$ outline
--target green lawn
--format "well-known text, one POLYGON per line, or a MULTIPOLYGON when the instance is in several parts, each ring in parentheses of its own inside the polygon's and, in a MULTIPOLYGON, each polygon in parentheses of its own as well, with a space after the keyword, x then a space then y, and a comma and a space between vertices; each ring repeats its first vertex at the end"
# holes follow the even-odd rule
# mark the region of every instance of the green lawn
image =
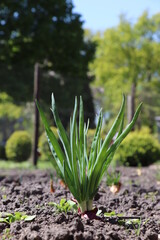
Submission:
POLYGON ((160 165, 160 160, 159 160, 154 164, 159 165, 160 165))
MULTIPOLYGON (((36 168, 32 165, 31 161, 25 161, 20 163, 7 160, 1 160, 0 158, 0 169, 16 169, 14 168, 19 169, 34 169, 36 168)), ((52 168, 52 166, 50 162, 48 161, 38 161, 38 163, 36 169, 48 169, 52 168)))
MULTIPOLYGON (((0 169, 51 169, 53 168, 52 164, 48 161, 38 161, 37 167, 36 168, 32 165, 31 161, 25 161, 20 163, 7 160, 0 159, 0 169)), ((160 166, 160 161, 157 161, 155 164, 159 166, 160 166)))

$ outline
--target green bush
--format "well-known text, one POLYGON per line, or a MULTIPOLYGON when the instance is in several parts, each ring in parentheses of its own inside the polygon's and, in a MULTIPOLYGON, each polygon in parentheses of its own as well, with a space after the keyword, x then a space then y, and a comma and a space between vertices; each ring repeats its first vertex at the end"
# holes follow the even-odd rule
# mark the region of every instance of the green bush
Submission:
POLYGON ((145 128, 140 131, 135 131, 130 133, 122 143, 119 148, 115 156, 115 160, 117 160, 121 163, 125 165, 132 166, 139 166, 137 165, 143 166, 147 166, 151 164, 160 159, 160 145, 156 139, 152 136, 148 129, 145 128))
MULTIPOLYGON (((39 139, 38 148, 40 153, 40 157, 39 159, 43 161, 50 160, 48 159, 53 158, 52 154, 49 148, 49 146, 45 132, 39 137, 39 139)), ((55 127, 51 127, 51 129, 54 133, 58 140, 58 135, 57 128, 55 127)))
POLYGON ((9 138, 6 143, 6 153, 7 159, 17 161, 19 162, 27 160, 30 157, 32 144, 31 143, 31 139, 29 135, 26 131, 15 131, 9 138))
POLYGON ((6 93, 5 92, 1 92, 0 95, 0 118, 6 118, 11 120, 15 120, 21 117, 22 115, 22 109, 21 107, 16 105, 13 103, 13 99, 6 93))

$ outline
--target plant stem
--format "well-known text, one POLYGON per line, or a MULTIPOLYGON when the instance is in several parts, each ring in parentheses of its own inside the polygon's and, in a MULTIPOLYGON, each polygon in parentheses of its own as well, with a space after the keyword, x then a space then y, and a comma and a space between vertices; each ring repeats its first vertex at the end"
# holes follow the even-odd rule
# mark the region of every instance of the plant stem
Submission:
POLYGON ((87 210, 90 211, 93 209, 93 200, 89 200, 87 203, 87 210))
POLYGON ((81 209, 81 211, 82 213, 86 211, 91 211, 93 208, 93 200, 87 200, 89 201, 84 201, 79 204, 81 209))
POLYGON ((79 203, 80 207, 82 213, 86 211, 87 210, 87 206, 86 201, 81 202, 80 205, 79 203))

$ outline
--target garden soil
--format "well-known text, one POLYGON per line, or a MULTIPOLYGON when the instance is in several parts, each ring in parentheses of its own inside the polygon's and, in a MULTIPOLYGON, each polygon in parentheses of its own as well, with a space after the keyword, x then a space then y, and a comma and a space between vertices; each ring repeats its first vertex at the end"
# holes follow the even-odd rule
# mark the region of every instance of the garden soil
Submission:
POLYGON ((69 191, 59 184, 59 181, 54 177, 53 185, 55 189, 54 193, 50 193, 50 171, 44 171, 36 170, 32 171, 12 170, 4 171, 0 170, 0 212, 7 212, 11 213, 20 212, 24 212, 28 215, 33 215, 37 216, 32 221, 28 222, 23 220, 14 222, 10 224, 0 223, 0 239, 27 240, 93 240, 120 240, 124 239, 127 240, 131 239, 156 240, 160 239, 160 184, 156 178, 156 175, 160 169, 156 166, 152 166, 138 170, 135 168, 121 168, 117 169, 121 172, 121 180, 122 185, 120 191, 114 195, 106 185, 104 179, 94 200, 94 206, 101 210, 101 216, 99 220, 91 220, 83 218, 76 213, 58 213, 53 206, 48 205, 49 201, 59 203, 60 199, 64 198, 68 200, 72 197, 69 191), (103 212, 121 214, 117 216, 113 214, 114 216, 103 217, 103 212))

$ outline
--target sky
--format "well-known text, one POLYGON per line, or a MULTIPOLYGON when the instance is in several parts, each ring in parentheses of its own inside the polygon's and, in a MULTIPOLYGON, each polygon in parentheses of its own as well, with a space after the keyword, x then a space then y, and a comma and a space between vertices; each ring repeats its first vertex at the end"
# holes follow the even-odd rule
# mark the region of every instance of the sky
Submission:
POLYGON ((81 19, 85 22, 83 25, 84 28, 88 28, 94 32, 99 31, 103 31, 108 28, 116 26, 119 22, 119 18, 120 14, 125 14, 128 20, 129 20, 134 23, 142 13, 146 10, 148 11, 150 16, 151 16, 156 13, 160 12, 160 0, 73 0, 73 5, 75 6, 74 11, 82 15, 81 19))

